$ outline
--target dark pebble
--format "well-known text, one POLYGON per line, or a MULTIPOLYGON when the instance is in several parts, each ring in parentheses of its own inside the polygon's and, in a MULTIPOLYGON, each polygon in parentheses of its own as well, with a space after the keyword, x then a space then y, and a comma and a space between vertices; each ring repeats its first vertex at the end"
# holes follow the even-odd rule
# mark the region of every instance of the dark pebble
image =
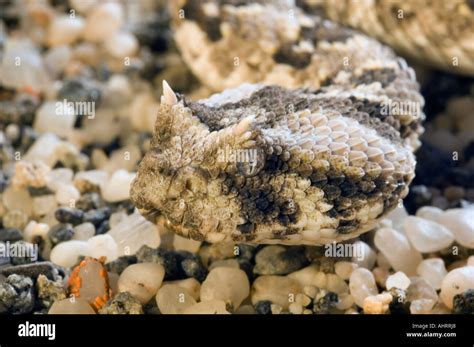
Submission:
POLYGON ((411 303, 407 302, 406 295, 406 291, 403 290, 398 288, 392 288, 389 292, 392 296, 392 301, 389 305, 390 313, 393 314, 407 314, 410 312, 409 308, 410 304, 411 303))
POLYGON ((60 223, 51 227, 50 232, 49 230, 48 235, 53 245, 55 245, 61 242, 71 240, 74 234, 73 228, 71 224, 64 223, 60 223))
POLYGON ((271 301, 265 300, 263 301, 258 301, 254 306, 257 313, 258 314, 268 315, 272 314, 271 307, 271 301))
POLYGON ((101 91, 99 86, 92 80, 86 77, 81 76, 79 77, 75 77, 69 78, 65 80, 62 87, 58 93, 58 100, 62 100, 65 99, 69 102, 94 102, 99 103, 101 96, 101 91))
POLYGON ((116 273, 120 275, 125 269, 127 267, 136 263, 137 263, 137 257, 135 256, 121 256, 115 260, 104 265, 108 272, 111 272, 116 273))
POLYGON ((52 194, 53 192, 47 187, 36 187, 28 186, 27 188, 30 195, 30 196, 34 197, 52 194))
POLYGON ((339 299, 338 295, 336 293, 332 292, 328 292, 321 298, 313 302, 313 312, 316 314, 329 314, 331 310, 332 309, 336 306, 339 299))
POLYGON ((0 274, 3 274, 4 276, 8 276, 12 274, 15 274, 28 277, 34 280, 41 274, 45 275, 49 279, 55 281, 65 276, 64 271, 54 264, 48 261, 42 262, 37 262, 29 264, 18 265, 14 266, 10 266, 0 269, 0 274))
POLYGON ((453 313, 458 314, 474 314, 474 289, 468 289, 468 290, 462 293, 455 295, 453 299, 453 313))
POLYGON ((55 212, 55 218, 61 223, 69 223, 73 225, 76 225, 81 224, 84 216, 84 212, 81 209, 64 207, 59 207, 55 212))
POLYGON ((38 135, 31 126, 21 126, 21 130, 20 139, 13 144, 23 152, 26 152, 37 139, 38 135))
POLYGON ((238 258, 242 259, 246 259, 250 261, 253 260, 254 257, 256 252, 256 247, 254 246, 242 244, 239 244, 238 247, 239 251, 238 258))
POLYGON ((192 277, 196 279, 200 282, 204 281, 207 276, 208 272, 207 270, 199 260, 196 257, 192 258, 185 259, 181 262, 181 266, 183 270, 187 277, 192 277))
POLYGON ((110 211, 109 207, 103 207, 96 209, 90 210, 84 213, 83 221, 85 222, 89 222, 93 224, 97 227, 105 220, 109 218, 110 216, 110 211))
POLYGON ((35 300, 33 282, 31 278, 15 274, 12 274, 7 277, 5 281, 0 281, 0 314, 4 313, 15 314, 23 314, 30 313, 33 309, 35 304, 35 300))
POLYGON ((165 11, 157 11, 152 19, 143 22, 134 29, 134 33, 138 40, 141 46, 145 46, 149 47, 152 52, 162 52, 166 51, 171 40, 171 33, 169 29, 169 14, 165 11))
POLYGON ((331 310, 332 309, 337 305, 338 301, 338 296, 336 293, 332 292, 328 292, 322 297, 318 300, 314 302, 313 307, 313 312, 316 314, 329 314, 331 310))
POLYGON ((425 99, 424 111, 428 120, 440 113, 446 108, 447 100, 454 96, 469 94, 472 83, 472 78, 461 76, 446 72, 433 71, 424 82, 421 88, 421 92, 425 99))
POLYGON ((104 234, 110 230, 110 225, 108 220, 104 220, 96 229, 96 235, 99 235, 104 234))
POLYGON ((308 261, 305 255, 305 248, 296 246, 297 247, 268 246, 258 252, 255 258, 255 266, 253 270, 255 274, 264 275, 285 275, 298 270, 305 266, 308 262, 308 261))
POLYGON ((252 282, 254 278, 254 273, 253 271, 254 265, 250 260, 243 258, 236 258, 236 259, 239 264, 240 269, 244 271, 249 279, 250 282, 252 282))
POLYGON ((466 162, 470 160, 473 156, 474 158, 474 141, 472 141, 465 147, 464 152, 464 159, 466 162))
POLYGON ((144 245, 136 254, 138 262, 151 262, 158 263, 164 266, 165 270, 165 280, 174 280, 192 277, 196 278, 201 283, 206 277, 208 272, 197 256, 189 252, 183 251, 166 250, 158 248, 154 249, 144 245))
POLYGON ((410 187, 408 196, 404 200, 404 205, 407 210, 409 214, 415 214, 418 209, 424 206, 430 205, 432 199, 432 195, 430 191, 426 186, 422 185, 416 185, 410 187))
POLYGON ((5 229, 0 229, 0 241, 6 242, 7 240, 11 243, 22 240, 23 239, 22 232, 19 230, 15 228, 7 228, 5 229))
POLYGON ((0 170, 0 193, 3 193, 6 188, 8 184, 8 182, 6 177, 4 173, 0 170))

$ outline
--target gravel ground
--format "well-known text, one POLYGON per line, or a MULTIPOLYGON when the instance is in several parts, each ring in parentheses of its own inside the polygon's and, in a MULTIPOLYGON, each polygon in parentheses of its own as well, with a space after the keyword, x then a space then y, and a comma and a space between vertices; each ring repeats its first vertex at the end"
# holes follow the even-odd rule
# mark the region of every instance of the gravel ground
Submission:
POLYGON ((417 175, 406 200, 373 230, 350 242, 325 247, 233 244, 209 244, 182 238, 168 231, 164 220, 155 226, 139 214, 129 200, 129 186, 141 158, 149 146, 163 79, 167 80, 175 91, 196 99, 208 94, 186 68, 173 44, 164 1, 113 3, 88 6, 84 0, 46 2, 21 2, 22 6, 14 6, 12 1, 3 1, 0 22, 0 247, 0 313, 169 314, 185 313, 282 314, 474 313, 474 79, 439 72, 417 69, 426 103, 427 122, 421 148, 417 152, 417 175))

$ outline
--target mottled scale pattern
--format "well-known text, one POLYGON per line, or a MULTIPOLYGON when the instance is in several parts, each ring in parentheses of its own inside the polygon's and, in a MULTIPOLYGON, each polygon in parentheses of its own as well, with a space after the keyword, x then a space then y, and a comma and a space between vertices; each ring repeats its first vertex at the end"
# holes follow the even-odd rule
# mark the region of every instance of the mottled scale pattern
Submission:
POLYGON ((322 1, 306 0, 301 0, 297 3, 307 11, 322 14, 338 22, 352 27, 362 31, 393 47, 398 51, 424 64, 429 64, 455 73, 474 76, 474 0, 451 0, 447 1, 419 0, 412 1, 400 0, 326 0, 322 1))
POLYGON ((389 48, 364 35, 303 12, 290 1, 265 1, 249 4, 245 1, 188 1, 172 2, 176 41, 186 62, 206 86, 220 92, 204 100, 192 101, 165 88, 150 149, 141 162, 131 190, 131 198, 142 213, 150 218, 162 218, 168 227, 180 235, 202 241, 298 244, 322 244, 350 239, 373 228, 380 218, 394 208, 407 193, 414 174, 415 161, 413 150, 419 146, 418 136, 422 132, 423 102, 413 70, 389 48))

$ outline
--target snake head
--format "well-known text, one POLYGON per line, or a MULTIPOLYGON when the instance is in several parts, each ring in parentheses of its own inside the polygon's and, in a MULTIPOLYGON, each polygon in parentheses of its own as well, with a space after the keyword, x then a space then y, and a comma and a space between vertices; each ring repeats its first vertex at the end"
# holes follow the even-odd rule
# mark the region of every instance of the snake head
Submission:
POLYGON ((216 241, 223 237, 218 231, 226 225, 234 227, 246 223, 239 212, 239 203, 235 198, 239 193, 234 181, 257 176, 264 166, 265 158, 261 131, 255 125, 255 115, 250 114, 237 118, 230 117, 225 111, 217 112, 207 103, 190 103, 174 93, 168 84, 164 80, 163 90, 150 149, 142 160, 131 190, 131 197, 143 214, 153 216, 164 215, 170 228, 185 236, 216 241))

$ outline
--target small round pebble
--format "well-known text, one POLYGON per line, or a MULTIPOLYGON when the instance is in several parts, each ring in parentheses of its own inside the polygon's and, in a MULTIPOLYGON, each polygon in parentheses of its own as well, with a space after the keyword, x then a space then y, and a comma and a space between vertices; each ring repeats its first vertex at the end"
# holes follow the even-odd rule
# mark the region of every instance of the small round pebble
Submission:
POLYGON ((290 304, 297 294, 303 290, 296 280, 283 276, 275 276, 271 275, 269 276, 259 276, 254 282, 252 287, 251 298, 253 304, 256 305, 257 302, 262 301, 269 301, 280 306, 284 309, 287 310, 290 304))
POLYGON ((74 232, 72 226, 73 225, 60 223, 53 226, 52 226, 48 233, 48 236, 53 244, 54 245, 58 244, 62 242, 71 240, 73 238, 74 232))
POLYGON ((182 312, 184 314, 230 314, 226 309, 226 303, 221 300, 213 300, 211 301, 205 301, 197 303, 193 306, 189 307, 182 312))
POLYGON ((441 286, 440 298, 447 307, 451 309, 453 308, 453 299, 455 295, 462 293, 469 289, 474 289, 474 267, 470 266, 465 267, 458 268, 449 272, 443 280, 441 286))
POLYGON ((350 292, 353 297, 355 302, 359 307, 363 307, 364 299, 369 296, 373 296, 378 294, 378 290, 376 284, 373 274, 368 270, 364 268, 358 268, 353 271, 350 277, 349 284, 350 292))
POLYGON ((49 310, 47 314, 96 314, 94 310, 87 301, 80 298, 67 298, 59 301, 55 301, 49 310))
POLYGON ((415 274, 417 266, 422 260, 422 256, 409 242, 406 236, 399 232, 391 228, 381 228, 376 231, 374 239, 374 242, 376 246, 389 262, 395 271, 402 271, 409 276, 415 274))
POLYGON ((156 296, 157 305, 161 313, 166 314, 177 314, 181 313, 188 308, 196 304, 196 300, 194 298, 187 290, 180 286, 175 284, 164 284, 159 290, 156 296))
POLYGON ((441 288, 442 279, 443 280, 447 273, 443 259, 439 258, 430 258, 422 261, 419 265, 417 269, 417 274, 428 282, 433 288, 437 290, 441 288))
POLYGON ((336 263, 335 264, 335 273, 344 280, 349 280, 350 276, 354 270, 358 267, 358 265, 354 263, 346 261, 340 261, 336 263))
POLYGON ((431 206, 426 206, 419 208, 416 213, 416 216, 422 218, 436 222, 438 219, 444 212, 443 210, 437 207, 431 206))
POLYGON ((55 212, 55 218, 61 223, 69 223, 73 225, 77 225, 81 223, 82 223, 83 218, 84 214, 82 210, 74 208, 60 207, 55 212))
POLYGON ((392 275, 388 276, 387 280, 386 281, 386 289, 389 290, 393 288, 396 288, 405 290, 409 287, 410 283, 410 279, 402 272, 399 271, 392 275))
POLYGON ((98 259, 102 257, 106 257, 106 262, 110 262, 116 260, 118 257, 118 248, 116 243, 114 239, 108 234, 102 235, 97 235, 87 240, 88 248, 89 246, 89 251, 88 255, 94 258, 98 259))
POLYGON ((439 223, 443 225, 451 231, 454 237, 459 244, 465 247, 472 249, 474 248, 474 209, 455 209, 447 210, 439 219, 439 223))
POLYGON ((85 256, 89 254, 89 245, 84 241, 80 241, 73 240, 60 243, 53 248, 50 255, 50 260, 57 265, 68 268, 74 266, 77 262, 79 256, 85 256))
POLYGON ((435 222, 418 217, 410 216, 405 219, 404 229, 411 244, 420 252, 427 253, 439 251, 450 246, 454 240, 453 234, 445 227, 435 222))
POLYGON ((219 267, 212 270, 208 275, 206 279, 202 284, 200 293, 201 301, 221 300, 231 303, 233 308, 237 309, 244 299, 248 297, 250 290, 250 285, 246 273, 239 269, 224 267, 219 267))
POLYGON ((128 292, 140 301, 141 304, 146 304, 154 296, 155 296, 162 283, 164 277, 165 271, 162 265, 154 263, 140 263, 131 265, 125 269, 119 277, 118 286, 119 292, 128 292))
POLYGON ((74 227, 74 231, 73 240, 87 241, 89 239, 95 235, 95 228, 93 224, 88 222, 77 225, 78 226, 74 227))

